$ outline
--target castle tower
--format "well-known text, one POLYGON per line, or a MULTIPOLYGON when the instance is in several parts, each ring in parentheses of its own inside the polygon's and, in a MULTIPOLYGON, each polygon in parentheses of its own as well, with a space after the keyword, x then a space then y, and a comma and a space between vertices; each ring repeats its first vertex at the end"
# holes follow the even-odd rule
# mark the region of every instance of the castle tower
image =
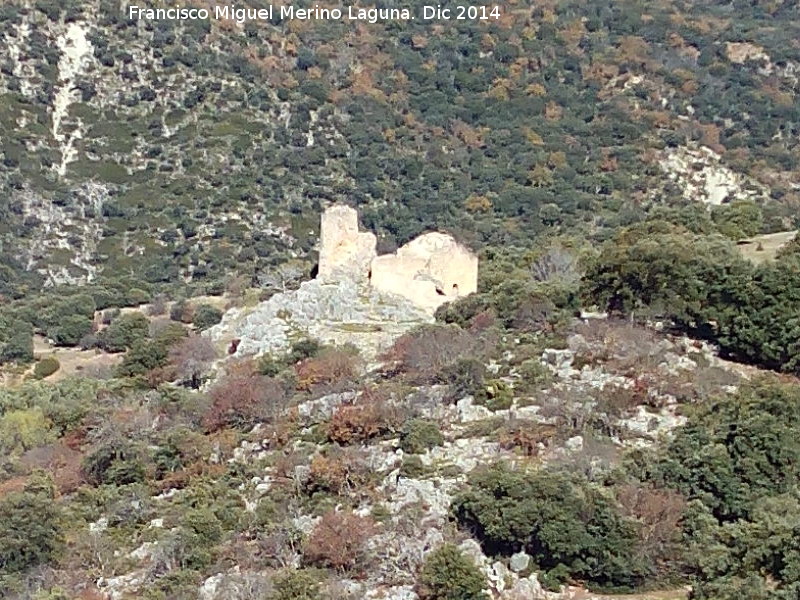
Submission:
POLYGON ((347 206, 338 205, 327 209, 322 213, 321 222, 319 264, 318 278, 327 282, 334 282, 344 276, 360 280, 368 279, 371 263, 376 254, 377 237, 369 232, 359 232, 357 211, 347 206))

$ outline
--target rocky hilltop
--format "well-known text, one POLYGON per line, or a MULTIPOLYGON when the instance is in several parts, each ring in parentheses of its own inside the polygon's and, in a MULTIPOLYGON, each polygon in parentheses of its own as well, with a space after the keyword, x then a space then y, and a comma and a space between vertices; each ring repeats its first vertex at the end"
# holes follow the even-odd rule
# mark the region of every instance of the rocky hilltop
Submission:
POLYGON ((303 282, 297 290, 279 293, 252 309, 235 309, 227 313, 220 324, 208 331, 210 337, 219 342, 234 342, 238 355, 284 353, 294 341, 307 337, 338 345, 352 344, 367 358, 373 359, 380 350, 386 350, 399 335, 423 323, 432 322, 435 309, 442 304, 477 291, 478 258, 448 235, 440 233, 423 234, 392 254, 377 256, 375 234, 358 231, 358 212, 346 206, 333 206, 321 215, 321 243, 318 276, 312 281, 303 282))

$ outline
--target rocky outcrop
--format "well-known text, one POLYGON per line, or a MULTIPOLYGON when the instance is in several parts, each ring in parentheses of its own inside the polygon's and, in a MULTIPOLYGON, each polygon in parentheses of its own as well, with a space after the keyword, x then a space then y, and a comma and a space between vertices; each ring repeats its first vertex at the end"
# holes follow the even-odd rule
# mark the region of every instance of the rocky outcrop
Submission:
POLYGON ((660 162, 660 166, 670 180, 676 183, 683 192, 684 198, 688 201, 700 201, 709 205, 719 205, 729 201, 749 200, 761 203, 769 198, 769 190, 762 184, 730 169, 723 162, 720 155, 704 145, 697 148, 682 147, 666 152, 660 162))
POLYGON ((418 325, 432 321, 432 315, 404 298, 380 292, 361 282, 347 277, 330 284, 320 278, 305 282, 297 290, 277 294, 253 309, 234 309, 226 313, 221 323, 206 332, 213 340, 226 343, 234 339, 240 339, 236 354, 243 355, 284 352, 293 342, 308 336, 335 345, 351 344, 358 348, 364 357, 370 359, 386 348, 401 334, 418 325))
POLYGON ((446 234, 430 233, 420 236, 391 255, 376 256, 376 235, 359 231, 357 211, 347 206, 333 206, 322 214, 319 268, 317 279, 303 283, 297 290, 277 294, 254 309, 235 309, 228 312, 220 323, 205 334, 223 344, 237 339, 236 352, 241 355, 285 352, 293 342, 306 336, 335 345, 352 344, 369 360, 388 347, 401 334, 418 325, 432 321, 436 308, 443 303, 477 290, 477 257, 446 234))

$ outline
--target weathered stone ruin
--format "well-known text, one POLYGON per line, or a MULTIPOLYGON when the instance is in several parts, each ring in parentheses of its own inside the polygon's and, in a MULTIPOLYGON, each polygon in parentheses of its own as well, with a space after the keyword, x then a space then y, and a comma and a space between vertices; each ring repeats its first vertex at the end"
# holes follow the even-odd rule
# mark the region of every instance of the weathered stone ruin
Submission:
POLYGON ((320 244, 318 277, 325 282, 334 283, 344 275, 360 279, 367 278, 373 259, 377 256, 376 248, 377 240, 375 234, 368 232, 359 232, 357 212, 350 207, 339 205, 328 209, 321 215, 320 244))
POLYGON ((478 258, 472 252, 460 244, 450 235, 436 232, 423 234, 400 248, 395 253, 378 256, 376 252, 376 238, 374 234, 358 231, 358 216, 355 210, 346 206, 334 206, 322 214, 319 277, 325 281, 334 282, 344 276, 368 281, 369 285, 377 290, 402 296, 428 311, 433 312, 442 304, 477 291, 478 258))
POLYGON ((376 237, 373 233, 359 231, 357 211, 345 206, 334 206, 322 214, 319 269, 316 279, 303 282, 298 289, 276 294, 256 307, 233 309, 225 314, 221 323, 204 333, 238 355, 284 352, 295 341, 307 336, 334 345, 352 344, 369 360, 389 347, 398 336, 422 324, 431 322, 437 307, 460 296, 475 292, 477 287, 477 257, 445 233, 429 233, 419 236, 394 253, 380 256, 376 255, 376 237))

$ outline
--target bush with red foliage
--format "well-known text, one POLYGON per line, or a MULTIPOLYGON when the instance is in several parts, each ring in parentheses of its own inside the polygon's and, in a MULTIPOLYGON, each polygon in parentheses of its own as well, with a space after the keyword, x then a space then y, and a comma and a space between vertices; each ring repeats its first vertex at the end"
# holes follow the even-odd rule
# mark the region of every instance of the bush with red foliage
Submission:
POLYGON ((318 491, 327 492, 339 495, 346 493, 351 495, 367 484, 370 478, 371 470, 362 450, 354 447, 340 448, 334 446, 327 453, 317 455, 312 459, 306 489, 311 494, 318 491))
POLYGON ((353 382, 361 369, 362 362, 357 355, 343 350, 330 348, 323 351, 317 356, 304 359, 295 365, 298 389, 307 391, 317 388, 324 387, 326 391, 353 382))
POLYGON ((331 568, 341 571, 352 571, 364 569, 367 565, 369 558, 367 550, 367 540, 375 534, 376 529, 374 521, 367 517, 361 517, 349 512, 329 511, 323 515, 312 531, 305 545, 304 552, 304 557, 309 564, 325 568, 331 568))
POLYGON ((211 404, 203 419, 204 425, 207 431, 214 431, 227 427, 248 427, 260 422, 271 422, 281 415, 287 405, 288 395, 282 383, 274 379, 256 375, 235 374, 224 377, 209 392, 211 404))
POLYGON ((462 358, 468 357, 479 359, 486 356, 496 343, 493 337, 480 328, 491 317, 487 315, 480 318, 475 332, 466 331, 455 325, 430 325, 421 327, 399 337, 390 349, 380 357, 389 372, 405 374, 419 383, 430 383, 436 381, 446 368, 462 358))
POLYGON ((378 389, 365 390, 354 403, 341 405, 333 414, 328 424, 328 436, 331 441, 341 444, 348 444, 361 442, 393 432, 398 432, 408 416, 406 408, 395 403, 378 389))

